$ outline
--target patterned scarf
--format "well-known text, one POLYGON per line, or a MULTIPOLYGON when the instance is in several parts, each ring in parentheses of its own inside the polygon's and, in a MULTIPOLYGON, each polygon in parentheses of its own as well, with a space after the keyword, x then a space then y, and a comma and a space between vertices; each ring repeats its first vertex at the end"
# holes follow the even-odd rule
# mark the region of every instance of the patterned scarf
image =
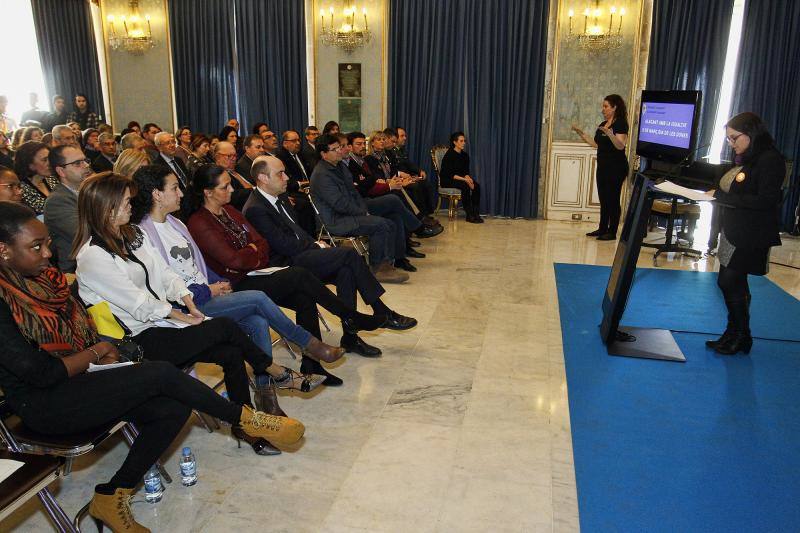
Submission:
POLYGON ((24 336, 52 355, 59 357, 83 350, 98 342, 94 325, 84 308, 70 293, 70 288, 65 276, 58 269, 50 267, 34 278, 28 278, 7 269, 0 270, 0 296, 9 306, 19 329, 24 336))

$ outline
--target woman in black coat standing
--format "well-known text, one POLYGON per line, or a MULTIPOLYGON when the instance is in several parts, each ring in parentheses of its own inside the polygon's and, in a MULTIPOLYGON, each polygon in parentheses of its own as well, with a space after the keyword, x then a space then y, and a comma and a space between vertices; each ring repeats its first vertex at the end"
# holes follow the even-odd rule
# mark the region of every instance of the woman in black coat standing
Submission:
POLYGON ((599 226, 597 230, 587 233, 587 236, 595 237, 599 240, 615 240, 621 214, 620 195, 629 171, 628 161, 625 152, 629 129, 626 106, 621 96, 614 94, 604 97, 601 110, 604 120, 597 128, 592 139, 574 124, 572 128, 584 142, 597 149, 597 166, 596 175, 597 189, 601 206, 599 226))
POLYGON ((751 112, 744 112, 730 119, 726 125, 726 138, 735 155, 736 166, 720 178, 719 187, 713 192, 720 215, 721 227, 718 252, 719 268, 718 284, 723 294, 728 312, 728 325, 722 337, 714 341, 707 341, 707 346, 722 354, 731 355, 741 352, 748 353, 753 345, 749 327, 749 305, 751 300, 747 275, 765 275, 768 270, 770 247, 782 245, 779 234, 781 191, 786 172, 785 160, 774 146, 774 141, 761 118, 751 112))

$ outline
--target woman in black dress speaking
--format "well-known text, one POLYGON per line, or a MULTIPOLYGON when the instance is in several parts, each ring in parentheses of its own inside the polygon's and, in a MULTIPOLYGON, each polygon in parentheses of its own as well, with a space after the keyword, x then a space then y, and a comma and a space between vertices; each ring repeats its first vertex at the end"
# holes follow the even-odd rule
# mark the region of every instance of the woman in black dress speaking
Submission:
POLYGON ((621 214, 620 197, 623 184, 628 174, 629 168, 625 151, 629 130, 626 106, 621 96, 613 94, 605 97, 602 106, 603 122, 598 126, 593 139, 573 123, 572 128, 584 142, 597 149, 597 169, 596 174, 597 188, 601 206, 599 228, 586 234, 601 240, 615 240, 621 214))
POLYGON ((719 269, 718 284, 723 294, 728 313, 728 324, 721 338, 705 344, 720 354, 731 355, 741 352, 748 353, 753 345, 749 325, 749 307, 751 298, 747 275, 763 275, 767 273, 770 247, 781 245, 779 234, 780 207, 782 200, 781 188, 786 174, 785 160, 774 146, 774 141, 761 118, 753 113, 745 112, 730 119, 726 125, 726 139, 734 153, 736 166, 720 178, 719 187, 713 193, 720 212, 721 227, 718 252, 719 269))

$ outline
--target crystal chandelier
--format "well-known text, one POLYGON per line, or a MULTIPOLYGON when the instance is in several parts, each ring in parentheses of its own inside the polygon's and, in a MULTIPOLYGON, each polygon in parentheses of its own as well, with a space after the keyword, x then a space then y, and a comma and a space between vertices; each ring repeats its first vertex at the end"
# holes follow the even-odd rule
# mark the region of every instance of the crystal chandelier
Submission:
POLYGON ((152 37, 149 14, 145 15, 143 24, 138 8, 139 0, 129 0, 129 13, 120 17, 125 34, 121 35, 117 34, 115 26, 115 16, 110 14, 107 18, 108 24, 108 38, 109 46, 114 50, 124 50, 135 55, 141 55, 146 51, 154 47, 155 43, 152 37))
POLYGON ((321 24, 320 37, 323 44, 330 46, 334 46, 344 49, 347 53, 351 53, 356 49, 362 47, 370 42, 372 38, 372 34, 368 29, 367 10, 364 6, 361 12, 363 16, 363 27, 359 27, 356 22, 356 15, 357 11, 354 4, 343 9, 341 17, 343 23, 337 28, 335 24, 335 14, 333 5, 329 9, 329 20, 326 27, 326 16, 324 8, 320 10, 321 24))
POLYGON ((568 10, 569 30, 567 41, 578 45, 582 49, 591 53, 596 53, 619 48, 622 43, 621 27, 626 11, 624 7, 619 10, 614 6, 609 7, 608 26, 601 26, 601 19, 604 15, 602 10, 599 6, 599 0, 595 0, 594 9, 587 7, 583 12, 583 32, 573 31, 573 19, 575 15, 573 8, 568 10), (618 16, 618 21, 615 21, 615 16, 618 16))

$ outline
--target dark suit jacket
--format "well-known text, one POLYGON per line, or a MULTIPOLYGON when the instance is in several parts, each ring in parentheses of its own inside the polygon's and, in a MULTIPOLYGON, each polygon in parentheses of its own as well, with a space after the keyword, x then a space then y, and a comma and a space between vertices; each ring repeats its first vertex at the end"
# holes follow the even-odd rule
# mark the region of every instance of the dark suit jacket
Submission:
MULTIPOLYGON (((191 176, 186 166, 182 160, 175 156, 174 162, 183 173, 186 178, 187 182, 183 183, 180 178, 178 175, 181 190, 185 193, 190 184, 191 176)), ((160 165, 168 168, 172 171, 172 168, 162 156, 159 152, 157 156, 152 161, 152 165, 160 165)))
POLYGON ((248 157, 247 155, 243 155, 238 161, 236 167, 236 171, 246 179, 252 182, 250 175, 250 171, 253 164, 253 160, 248 157))
POLYGON ((354 159, 350 158, 348 162, 348 168, 353 176, 357 188, 362 197, 371 197, 380 196, 389 192, 389 188, 388 184, 382 183, 377 183, 378 176, 372 172, 366 160, 364 162, 364 166, 360 166, 354 159))
POLYGON ((280 148, 276 155, 285 165, 285 171, 289 179, 287 187, 287 193, 299 192, 299 182, 308 180, 310 176, 310 172, 304 172, 305 168, 299 153, 297 158, 301 160, 299 165, 297 161, 285 148, 280 148))
MULTIPOLYGON (((254 189, 244 206, 243 211, 246 218, 259 234, 266 239, 269 245, 269 263, 273 266, 284 266, 292 264, 292 257, 308 250, 316 250, 320 249, 311 236, 301 229, 298 235, 295 231, 271 203, 259 191, 254 189)), ((290 217, 297 223, 298 219, 297 214, 288 202, 283 203, 290 217)))
POLYGON ((301 161, 305 164, 306 174, 310 177, 313 171, 320 159, 317 153, 315 148, 310 145, 306 142, 304 142, 301 149, 300 154, 301 161))
POLYGON ((95 173, 99 173, 113 170, 113 163, 109 160, 102 154, 99 154, 93 161, 91 166, 95 173))
POLYGON ((781 187, 786 175, 786 164, 782 155, 773 148, 765 151, 743 165, 741 172, 736 175, 742 177, 741 181, 734 179, 727 194, 719 188, 715 192, 716 204, 723 208, 721 215, 721 225, 727 239, 738 248, 765 248, 782 244, 779 235, 780 217, 780 208, 782 201, 781 187))
POLYGON ((311 193, 321 219, 331 233, 338 234, 347 234, 357 230, 360 224, 356 217, 368 215, 366 204, 354 185, 352 176, 344 165, 334 167, 322 159, 315 168, 311 176, 311 193))
POLYGON ((58 260, 59 268, 65 272, 74 272, 76 268, 76 261, 70 258, 73 240, 77 231, 78 221, 78 196, 62 184, 55 187, 46 200, 44 207, 44 221, 52 237, 54 245, 58 254, 58 260))

